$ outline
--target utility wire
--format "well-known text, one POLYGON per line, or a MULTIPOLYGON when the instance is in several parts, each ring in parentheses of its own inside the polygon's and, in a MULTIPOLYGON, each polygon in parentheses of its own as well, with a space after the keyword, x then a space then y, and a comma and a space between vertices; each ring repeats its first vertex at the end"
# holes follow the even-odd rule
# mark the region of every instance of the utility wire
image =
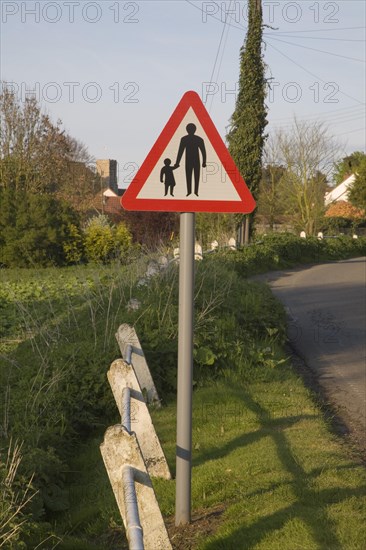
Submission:
POLYGON ((310 50, 329 55, 346 59, 360 62, 365 63, 365 60, 360 59, 342 55, 341 54, 337 54, 333 52, 330 52, 298 44, 280 39, 273 36, 270 37, 272 38, 266 38, 269 39, 274 40, 305 49, 310 50))
POLYGON ((354 27, 333 28, 312 29, 306 30, 300 30, 282 31, 278 31, 280 35, 281 34, 288 33, 288 32, 295 33, 319 32, 327 32, 331 31, 334 32, 346 30, 355 30, 360 29, 365 30, 365 26, 356 26, 354 27))
MULTIPOLYGON (((327 115, 332 116, 332 113, 340 113, 344 111, 350 111, 364 109, 360 106, 355 105, 355 106, 341 108, 339 109, 335 109, 318 113, 311 113, 307 115, 304 115, 304 117, 318 117, 318 116, 323 114, 327 115)), ((274 120, 281 120, 292 119, 292 117, 279 117, 274 120)), ((352 114, 354 113, 349 113, 352 114)))
MULTIPOLYGON (((202 12, 206 14, 206 16, 209 15, 213 19, 221 23, 223 22, 222 19, 223 18, 215 17, 214 14, 209 14, 206 12, 200 7, 195 4, 190 0, 185 0, 188 4, 202 12)), ((227 23, 230 27, 234 27, 242 31, 248 30, 246 29, 248 28, 240 25, 235 25, 231 23, 227 23)), ((223 11, 221 7, 216 4, 214 5, 217 5, 221 12, 222 13, 224 12, 223 11)), ((226 24, 228 13, 226 12, 225 16, 226 14, 225 22, 226 24)), ((230 19, 232 19, 231 15, 230 14, 230 19)))
POLYGON ((340 133, 341 134, 336 134, 335 137, 351 133, 354 133, 360 131, 364 131, 365 129, 365 127, 361 127, 363 128, 359 128, 355 129, 340 133))
MULTIPOLYGON (((337 124, 341 124, 355 120, 359 120, 363 118, 362 115, 364 113, 359 113, 351 115, 345 118, 340 118, 334 117, 329 119, 324 117, 317 116, 315 119, 302 115, 297 118, 301 121, 308 121, 310 122, 321 121, 327 124, 331 124, 335 123, 337 124)), ((282 123, 277 120, 272 120, 272 123, 277 126, 286 127, 292 127, 292 120, 290 119, 282 123)))
MULTIPOLYGON (((333 120, 341 120, 346 119, 357 116, 361 116, 365 113, 362 107, 356 107, 356 111, 350 112, 346 112, 337 114, 333 114, 325 112, 321 113, 314 113, 307 115, 302 115, 302 118, 306 119, 323 117, 329 117, 333 120)), ((291 121, 293 117, 282 117, 284 118, 274 119, 275 123, 283 120, 286 125, 286 120, 291 121)))
POLYGON ((267 37, 274 38, 280 35, 281 38, 289 38, 305 40, 307 39, 316 40, 336 41, 347 42, 365 42, 366 40, 364 39, 358 39, 336 38, 321 37, 311 36, 302 36, 302 37, 284 34, 285 33, 263 33, 263 35, 267 37))
MULTIPOLYGON (((300 33, 317 32, 335 32, 349 30, 356 30, 361 29, 365 30, 365 27, 361 26, 355 26, 353 27, 331 28, 312 29, 306 30, 277 31, 276 34, 300 33)), ((200 6, 196 5, 193 1, 189 0, 185 0, 188 4, 215 20, 222 23, 222 17, 218 17, 213 14, 205 12, 200 6)), ((227 24, 230 26, 243 31, 247 30, 247 27, 239 24, 235 24, 228 22, 227 24)), ((215 2, 210 2, 216 5, 222 14, 228 15, 228 12, 225 13, 220 5, 215 2)), ((270 33, 263 33, 264 37, 272 34, 270 33)), ((232 15, 230 13, 230 19, 233 19, 232 15)))
MULTIPOLYGON (((216 77, 217 81, 221 70, 221 67, 227 42, 230 26, 226 26, 226 33, 224 41, 223 46, 221 53, 220 59, 217 71, 216 77)), ((214 97, 213 93, 212 95, 210 105, 208 110, 211 111, 212 106, 214 97)))
MULTIPOLYGON (((310 71, 304 67, 299 63, 295 61, 272 44, 268 43, 268 47, 269 46, 275 50, 281 55, 303 70, 309 74, 325 84, 327 84, 327 82, 323 79, 314 73, 310 71)), ((353 100, 362 105, 365 105, 365 103, 346 93, 339 90, 339 93, 353 100)))
MULTIPOLYGON (((360 121, 360 117, 353 117, 348 120, 340 121, 334 120, 336 121, 324 120, 319 119, 317 122, 323 123, 327 126, 329 126, 338 125, 355 121, 360 121)), ((272 129, 291 129, 293 126, 293 124, 274 124, 276 125, 272 125, 272 129)), ((305 122, 307 121, 304 117, 300 117, 297 119, 301 122, 305 122)), ((308 121, 313 123, 315 121, 308 121)))
MULTIPOLYGON (((303 33, 333 32, 365 29, 359 25, 354 27, 328 28, 301 30, 281 31, 274 33, 262 33, 266 39, 273 39, 287 44, 338 57, 360 62, 365 62, 362 60, 313 48, 279 39, 279 34, 283 38, 298 38, 289 35, 289 32, 298 34, 303 33)), ((229 14, 232 2, 231 0, 228 11, 225 12, 225 16, 224 27, 221 36, 210 81, 211 84, 213 81, 216 65, 220 51, 226 27, 234 27, 243 32, 248 29, 242 25, 236 25, 229 22, 228 14, 231 20, 233 15, 229 14)), ((268 43, 268 45, 284 57, 307 73, 316 78, 320 81, 326 84, 327 82, 294 60, 272 44, 268 43)), ((332 40, 339 41, 360 42, 365 40, 318 37, 298 37, 301 38, 308 38, 322 40, 332 40)), ((358 119, 359 117, 347 119, 340 121, 343 117, 340 113, 339 116, 333 117, 333 121, 338 123, 347 122, 358 119)), ((363 102, 348 94, 339 90, 341 94, 355 101, 361 106, 365 105, 363 102)), ((196 5, 190 0, 185 1, 196 9, 204 13, 202 8, 196 5)), ((222 23, 222 18, 215 17, 214 14, 205 14, 222 23)), ((218 71, 219 74, 223 57, 223 50, 218 71)), ((216 4, 222 13, 223 13, 222 7, 216 4)), ((224 44, 225 49, 228 33, 227 33, 224 44)), ((309 115, 318 118, 320 114, 309 115)), ((210 102, 212 108, 213 95, 210 102)), ((353 109, 352 107, 345 109, 353 109)), ((339 111, 335 109, 333 112, 339 111)), ((346 112, 343 116, 347 116, 346 112)), ((301 117, 305 119, 309 117, 301 117)))
MULTIPOLYGON (((227 22, 229 13, 227 11, 225 21, 223 25, 222 31, 218 48, 216 54, 212 72, 209 84, 212 84, 216 67, 216 66, 220 52, 226 28, 227 28, 227 22)), ((213 93, 211 99, 211 104, 208 110, 209 110, 209 112, 212 107, 213 99, 213 93)), ((231 5, 233 0, 230 0, 229 10, 230 12, 231 5)), ((224 50, 226 44, 227 36, 224 45, 224 50)), ((220 68, 221 66, 221 61, 220 63, 220 68)), ((223 53, 222 51, 222 55, 223 57, 223 53)), ((207 98, 206 96, 206 100, 207 102, 207 98)), ((218 73, 217 76, 218 78, 218 73)))

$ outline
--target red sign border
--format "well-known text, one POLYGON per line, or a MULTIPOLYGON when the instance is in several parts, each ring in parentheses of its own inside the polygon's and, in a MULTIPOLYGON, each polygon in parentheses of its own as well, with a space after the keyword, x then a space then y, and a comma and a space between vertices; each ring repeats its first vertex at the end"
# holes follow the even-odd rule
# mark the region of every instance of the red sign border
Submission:
POLYGON ((127 210, 142 211, 189 212, 233 213, 241 213, 246 214, 252 212, 256 205, 255 201, 209 115, 198 94, 193 91, 188 91, 183 96, 143 163, 132 181, 121 198, 122 207, 127 210), (142 199, 137 197, 187 112, 189 108, 193 109, 201 125, 226 171, 233 185, 242 201, 209 200, 161 199, 142 199))

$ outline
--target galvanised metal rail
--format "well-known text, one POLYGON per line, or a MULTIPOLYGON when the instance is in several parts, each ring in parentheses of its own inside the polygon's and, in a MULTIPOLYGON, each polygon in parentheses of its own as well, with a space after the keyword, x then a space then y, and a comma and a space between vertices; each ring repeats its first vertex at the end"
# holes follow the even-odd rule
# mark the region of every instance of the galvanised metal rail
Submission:
POLYGON ((141 379, 148 393, 149 389, 157 401, 158 396, 135 331, 128 325, 120 325, 116 336, 123 358, 113 362, 108 372, 108 378, 121 415, 120 424, 111 427, 106 431, 101 448, 102 455, 124 524, 130 550, 142 550, 146 547, 158 550, 172 548, 149 475, 171 479, 169 469, 151 420, 135 369, 138 366, 141 379), (136 433, 132 429, 132 423, 137 416, 139 420, 134 426, 136 433), (136 355, 137 365, 132 366, 132 359, 136 355), (136 412, 131 408, 136 405, 136 412))
MULTIPOLYGON (((130 549, 135 550, 144 550, 143 533, 139 515, 137 497, 135 488, 134 469, 131 465, 125 465, 122 471, 123 492, 126 515, 126 530, 130 549)), ((122 414, 121 423, 128 432, 131 432, 131 389, 128 387, 124 387, 122 393, 122 414)), ((126 362, 131 363, 131 355, 132 347, 130 344, 127 349, 127 355, 129 359, 126 358, 126 362)))
POLYGON ((122 393, 122 417, 121 422, 124 427, 129 431, 127 432, 131 432, 131 391, 129 387, 124 387, 122 393))
POLYGON ((127 537, 129 544, 130 550, 144 550, 143 533, 140 520, 137 502, 137 497, 135 487, 134 468, 128 465, 125 465, 122 471, 123 491, 126 516, 126 525, 127 537))
POLYGON ((126 347, 126 351, 125 358, 124 358, 127 364, 130 365, 131 365, 131 359, 133 346, 130 344, 129 343, 126 347))

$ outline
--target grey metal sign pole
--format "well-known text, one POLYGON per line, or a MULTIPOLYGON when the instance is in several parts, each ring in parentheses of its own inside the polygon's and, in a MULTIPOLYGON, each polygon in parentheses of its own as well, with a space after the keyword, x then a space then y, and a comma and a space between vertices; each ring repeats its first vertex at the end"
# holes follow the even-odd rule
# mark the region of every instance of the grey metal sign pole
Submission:
POLYGON ((191 519, 191 465, 192 443, 192 393, 193 371, 193 313, 194 291, 194 255, 195 233, 195 213, 181 213, 180 218, 180 255, 179 278, 179 313, 178 356, 177 405, 177 432, 176 455, 176 526, 189 523, 191 519))

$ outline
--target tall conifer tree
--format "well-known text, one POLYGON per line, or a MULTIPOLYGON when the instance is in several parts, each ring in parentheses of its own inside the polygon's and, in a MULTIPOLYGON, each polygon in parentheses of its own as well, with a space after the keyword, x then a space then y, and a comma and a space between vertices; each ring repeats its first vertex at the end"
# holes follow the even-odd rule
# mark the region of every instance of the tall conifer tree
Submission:
POLYGON ((255 199, 257 199, 259 185, 262 173, 262 155, 265 139, 264 131, 267 124, 266 116, 267 112, 265 104, 266 89, 265 68, 262 53, 262 37, 263 29, 261 0, 248 0, 248 29, 245 42, 240 51, 240 66, 239 89, 235 110, 231 118, 231 128, 227 136, 230 152, 241 174, 245 180, 255 199))

